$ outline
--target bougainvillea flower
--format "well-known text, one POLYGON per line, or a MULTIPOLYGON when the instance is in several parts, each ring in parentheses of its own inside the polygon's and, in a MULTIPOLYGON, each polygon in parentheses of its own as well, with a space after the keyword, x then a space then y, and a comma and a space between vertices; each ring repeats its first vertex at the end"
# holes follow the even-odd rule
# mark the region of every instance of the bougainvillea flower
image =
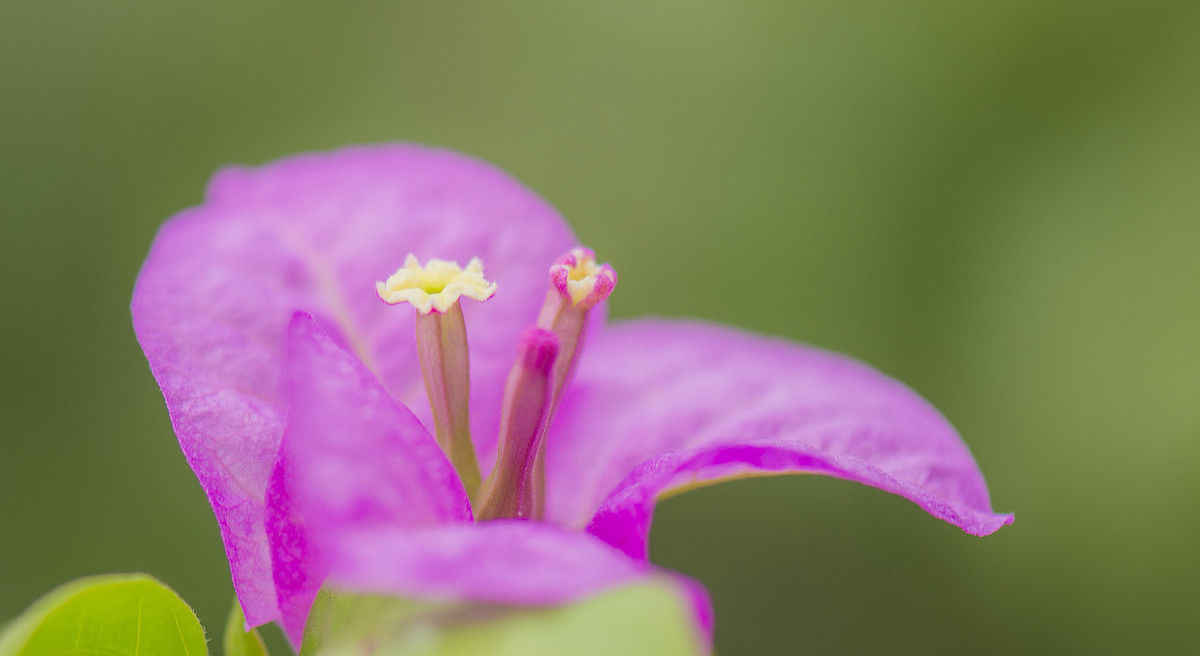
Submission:
MULTIPOLYGON (((251 626, 279 619, 297 642, 315 591, 325 580, 352 589, 416 596, 521 604, 555 604, 660 573, 647 562, 647 540, 656 498, 702 484, 759 474, 822 473, 870 485, 903 496, 935 516, 976 535, 991 534, 1013 517, 992 512, 983 476, 955 430, 934 408, 902 384, 842 355, 698 321, 647 319, 604 324, 605 301, 616 286, 616 272, 596 261, 549 205, 496 168, 455 153, 407 145, 384 145, 288 158, 256 169, 228 168, 214 177, 203 204, 175 216, 160 230, 138 279, 132 305, 135 330, 162 391, 182 449, 215 510, 240 603, 251 626)), ((701 627, 708 624, 703 592, 684 580, 680 589, 694 598, 701 627)))

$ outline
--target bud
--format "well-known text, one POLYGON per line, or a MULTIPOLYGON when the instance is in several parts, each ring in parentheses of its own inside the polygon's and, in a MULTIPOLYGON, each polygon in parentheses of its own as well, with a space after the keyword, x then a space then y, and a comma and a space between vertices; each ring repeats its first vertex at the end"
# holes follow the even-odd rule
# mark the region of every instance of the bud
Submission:
POLYGON ((535 464, 545 432, 544 427, 549 416, 552 374, 559 350, 557 338, 552 332, 531 326, 521 337, 517 357, 506 383, 496 462, 492 473, 484 483, 480 495, 481 501, 475 515, 479 521, 506 517, 529 519, 540 517, 544 501, 544 488, 538 485, 534 477, 535 464))

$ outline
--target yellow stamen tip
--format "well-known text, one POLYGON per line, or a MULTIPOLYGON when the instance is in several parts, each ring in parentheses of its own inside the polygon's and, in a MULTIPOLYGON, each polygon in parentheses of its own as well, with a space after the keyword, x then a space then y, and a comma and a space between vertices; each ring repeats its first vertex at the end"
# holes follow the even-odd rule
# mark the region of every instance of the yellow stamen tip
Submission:
POLYGON ((473 257, 464 269, 451 260, 429 259, 423 267, 413 253, 406 257, 403 266, 387 279, 376 283, 376 290, 380 299, 389 304, 410 303, 420 314, 445 313, 462 297, 480 301, 488 300, 496 293, 496 284, 485 279, 481 260, 473 257))

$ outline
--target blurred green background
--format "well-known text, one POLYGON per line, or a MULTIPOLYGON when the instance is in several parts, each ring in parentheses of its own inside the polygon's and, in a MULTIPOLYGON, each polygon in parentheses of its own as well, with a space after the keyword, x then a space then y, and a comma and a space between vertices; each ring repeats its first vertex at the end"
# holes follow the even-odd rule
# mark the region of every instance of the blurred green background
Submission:
POLYGON ((1017 512, 1016 524, 987 539, 972 538, 894 497, 846 482, 808 476, 749 480, 676 497, 661 505, 653 537, 654 559, 705 581, 714 596, 720 654, 1179 653, 1200 648, 1200 56, 1200 2, 815 2, 689 1, 481 3, 7 2, 0 5, 0 257, 1 266, 0 621, 61 581, 91 573, 144 569, 176 587, 216 635, 230 601, 228 573, 211 512, 174 442, 164 407, 131 330, 127 306, 134 278, 159 223, 197 201, 215 168, 350 143, 401 140, 448 146, 496 162, 556 204, 582 237, 622 273, 614 315, 697 315, 846 352, 906 381, 941 408, 961 430, 988 478, 997 510, 1017 512))

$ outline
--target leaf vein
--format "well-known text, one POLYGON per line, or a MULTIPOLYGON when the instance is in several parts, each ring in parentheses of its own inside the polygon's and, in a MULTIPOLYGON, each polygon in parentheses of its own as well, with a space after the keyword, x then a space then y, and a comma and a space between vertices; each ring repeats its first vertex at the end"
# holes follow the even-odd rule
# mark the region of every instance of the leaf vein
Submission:
POLYGON ((142 594, 139 595, 138 608, 137 629, 134 656, 140 656, 140 645, 142 626, 143 608, 145 596, 142 594))

